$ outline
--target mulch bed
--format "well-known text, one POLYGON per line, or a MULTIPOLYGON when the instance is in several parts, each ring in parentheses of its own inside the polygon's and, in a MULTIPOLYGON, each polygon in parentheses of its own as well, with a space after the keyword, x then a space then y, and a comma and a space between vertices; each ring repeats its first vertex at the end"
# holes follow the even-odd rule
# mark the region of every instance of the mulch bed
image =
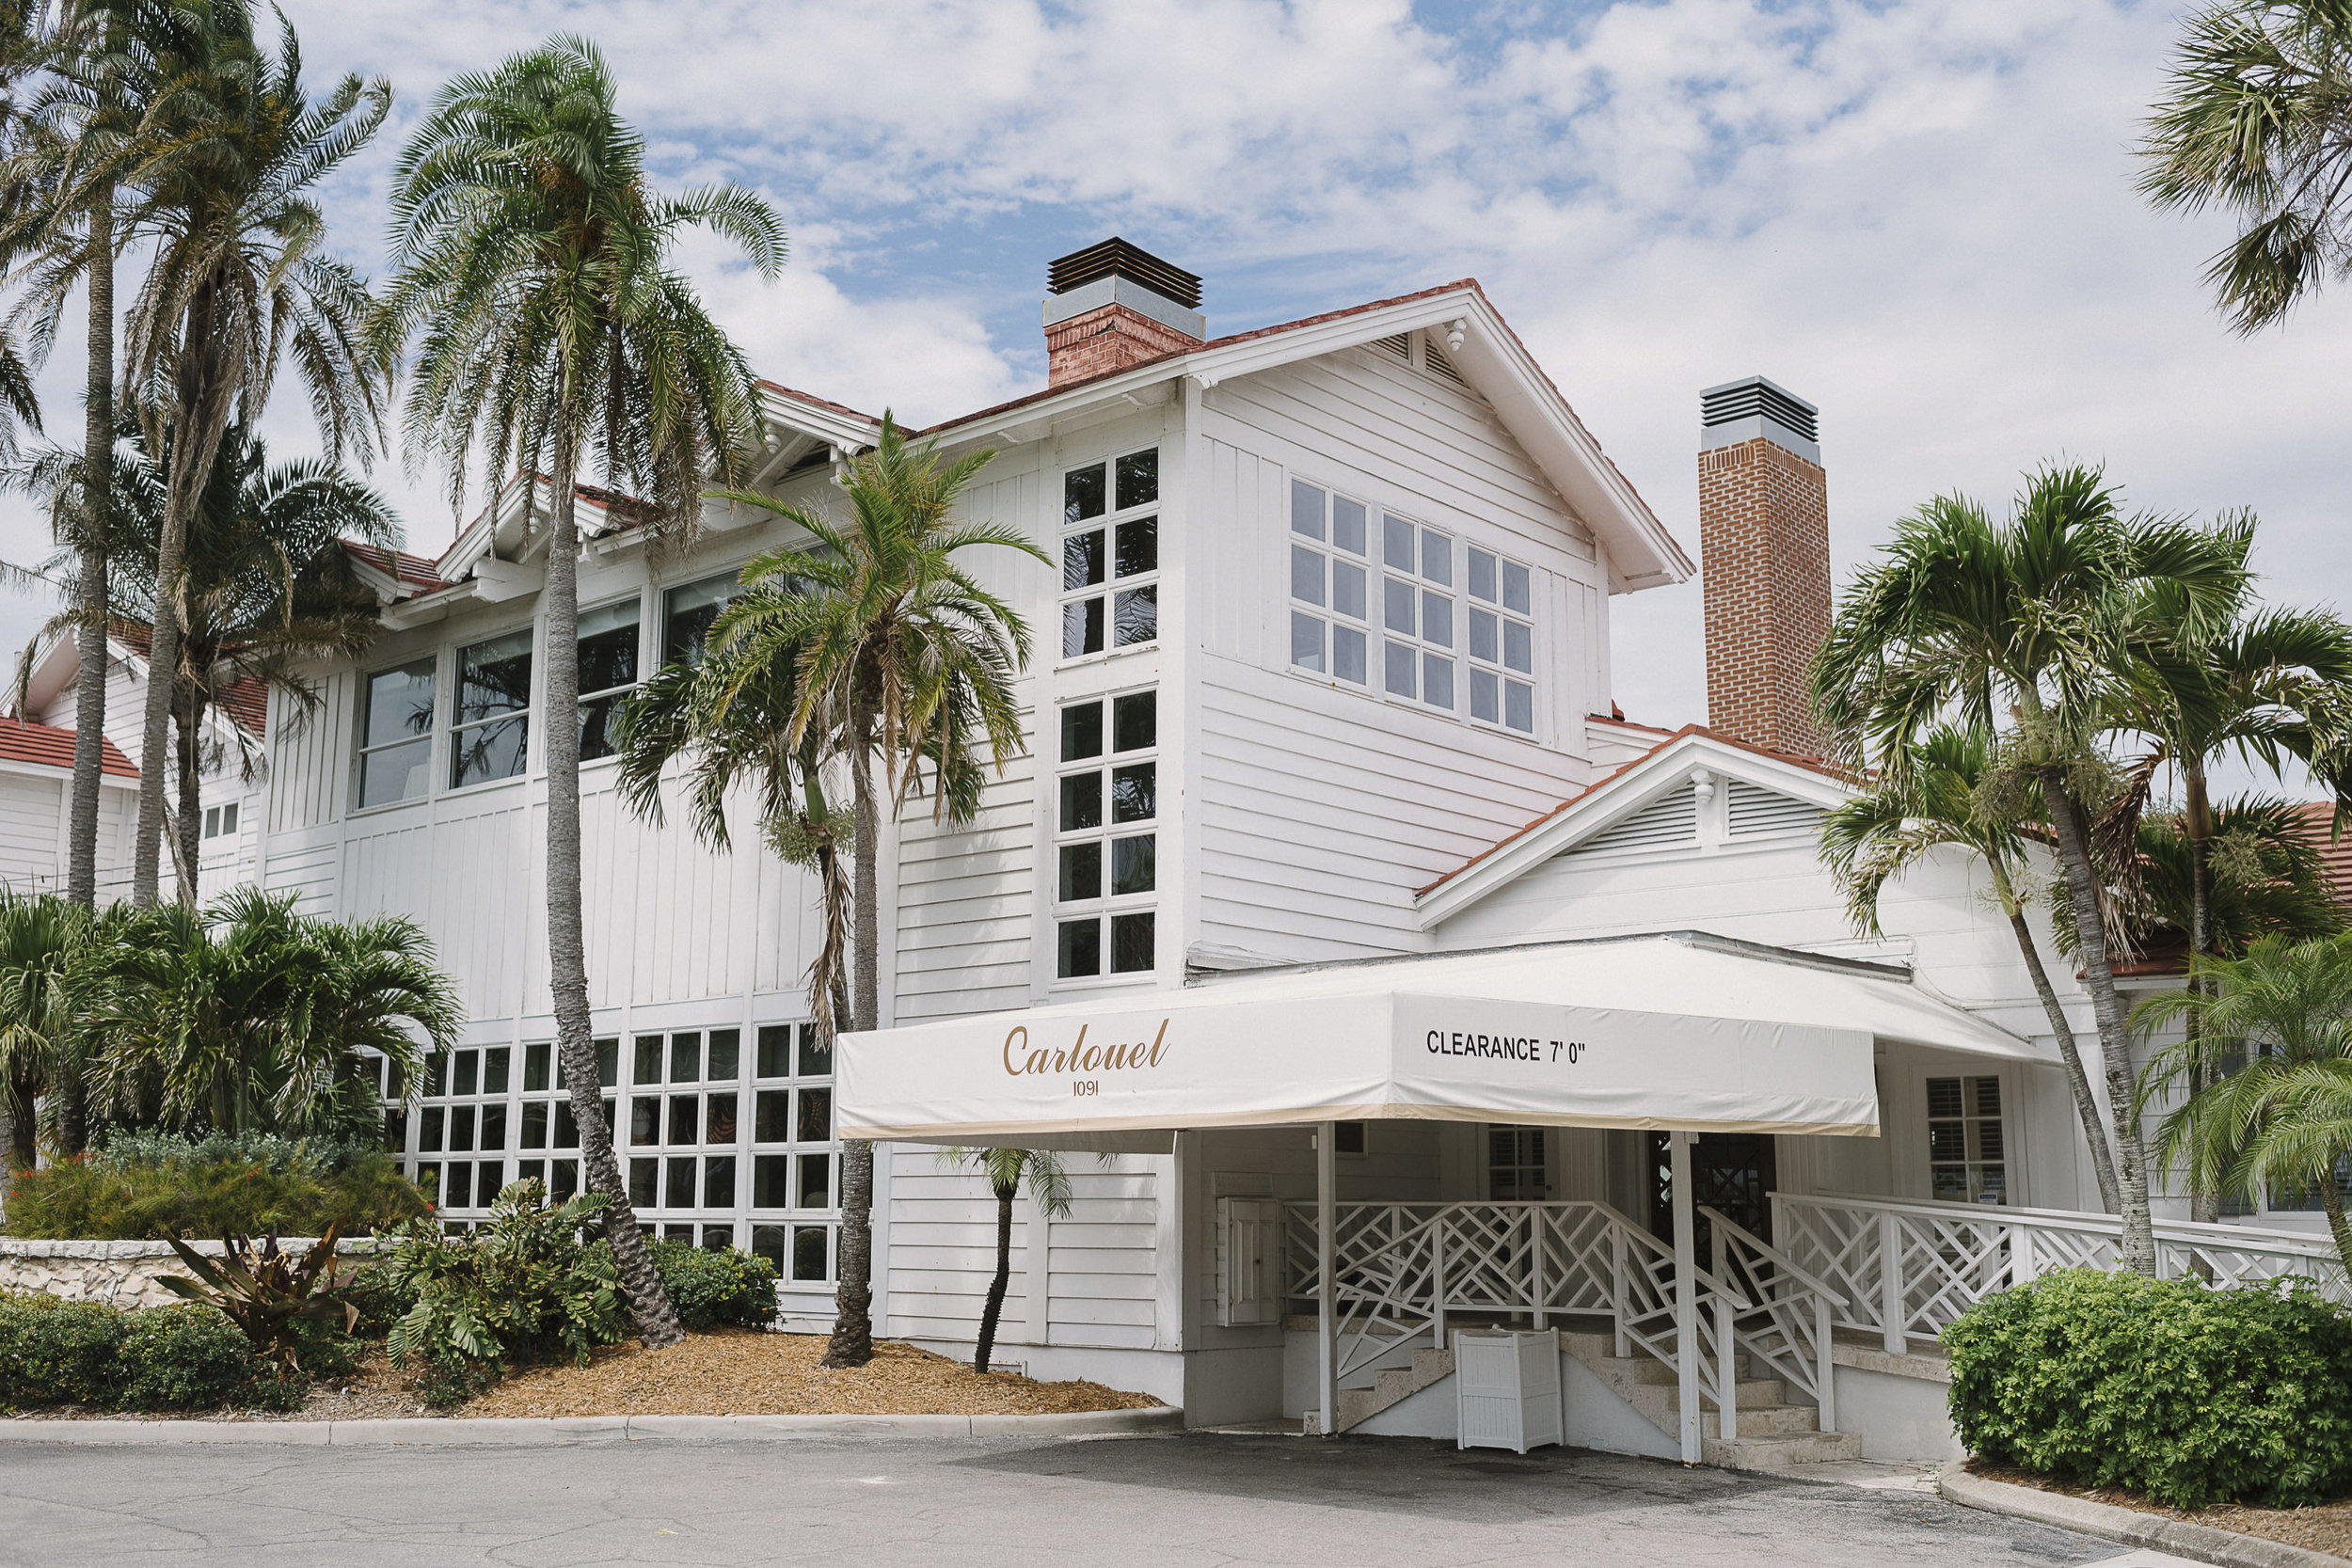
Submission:
POLYGON ((828 1342, 826 1336, 722 1329, 690 1336, 684 1342, 657 1355, 633 1340, 598 1350, 586 1368, 568 1363, 520 1370, 485 1394, 454 1408, 429 1408, 413 1386, 413 1377, 390 1367, 380 1345, 370 1348, 352 1375, 315 1386, 302 1409, 291 1412, 222 1410, 141 1414, 68 1407, 26 1409, 20 1416, 56 1419, 351 1420, 427 1416, 525 1418, 614 1415, 922 1414, 1038 1414, 1146 1408, 1160 1402, 1152 1397, 1086 1382, 1040 1382, 1009 1372, 977 1373, 967 1364, 897 1342, 879 1341, 867 1367, 831 1370, 818 1365, 828 1342))
POLYGON ((2229 1503, 2194 1511, 2168 1508, 2134 1492, 2079 1486, 2008 1466, 1986 1464, 1971 1459, 1966 1469, 1984 1480, 2028 1487, 2257 1537, 2352 1560, 2352 1497, 2303 1509, 2276 1509, 2229 1503))

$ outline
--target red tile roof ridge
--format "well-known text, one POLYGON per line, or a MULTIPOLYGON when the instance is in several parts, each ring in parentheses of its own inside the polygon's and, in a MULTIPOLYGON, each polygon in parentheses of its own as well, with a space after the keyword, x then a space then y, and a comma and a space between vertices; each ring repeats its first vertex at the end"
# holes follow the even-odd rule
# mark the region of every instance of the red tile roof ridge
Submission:
MULTIPOLYGON (((0 716, 0 758, 72 770, 78 732, 74 730, 0 716)), ((139 771, 110 738, 101 737, 102 773, 136 779, 139 771)))
POLYGON ((1426 896, 1538 829, 1677 742, 1689 736, 1699 736, 1767 758, 1801 767, 1843 784, 1851 784, 1851 775, 1820 759, 1756 745, 1700 724, 1689 724, 1670 733, 1646 725, 1630 725, 1629 721, 1609 720, 1665 735, 1665 738, 1563 800, 1560 803, 1493 844, 1439 879, 1415 891, 1417 899, 1426 896))

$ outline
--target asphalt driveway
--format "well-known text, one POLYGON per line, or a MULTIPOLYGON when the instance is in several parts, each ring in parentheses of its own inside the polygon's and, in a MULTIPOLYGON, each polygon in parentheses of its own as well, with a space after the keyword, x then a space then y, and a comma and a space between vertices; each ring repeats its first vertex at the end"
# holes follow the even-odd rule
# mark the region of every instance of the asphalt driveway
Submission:
POLYGON ((1191 1434, 1075 1441, 798 1440, 703 1444, 660 1439, 514 1449, 0 1445, 0 1564, 50 1568, 127 1564, 386 1565, 796 1564, 1184 1568, 1228 1564, 1491 1564, 1793 1565, 2152 1563, 2155 1555, 1960 1508, 1931 1495, 1743 1476, 1567 1450, 1465 1453, 1424 1440, 1191 1434))

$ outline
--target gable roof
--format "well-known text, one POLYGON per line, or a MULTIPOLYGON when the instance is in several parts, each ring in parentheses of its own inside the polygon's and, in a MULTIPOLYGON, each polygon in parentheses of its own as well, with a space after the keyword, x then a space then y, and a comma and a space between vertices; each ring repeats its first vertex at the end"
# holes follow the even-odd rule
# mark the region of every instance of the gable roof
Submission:
MULTIPOLYGON (((214 708, 226 714, 237 727, 257 739, 265 738, 267 716, 267 684, 261 677, 248 675, 234 681, 214 694, 214 708)), ((151 627, 144 624, 118 617, 112 623, 109 638, 141 660, 151 661, 151 627)))
MULTIPOLYGON (((71 772, 73 766, 77 731, 0 716, 0 760, 56 768, 71 772)), ((101 736, 102 774, 136 780, 137 769, 111 739, 101 736)))
POLYGON ((1694 723, 1669 734, 1640 755, 1626 762, 1415 894, 1422 927, 1432 927, 1597 832, 1641 809, 1700 766, 1828 804, 1850 796, 1853 786, 1850 776, 1823 760, 1762 747, 1694 723))

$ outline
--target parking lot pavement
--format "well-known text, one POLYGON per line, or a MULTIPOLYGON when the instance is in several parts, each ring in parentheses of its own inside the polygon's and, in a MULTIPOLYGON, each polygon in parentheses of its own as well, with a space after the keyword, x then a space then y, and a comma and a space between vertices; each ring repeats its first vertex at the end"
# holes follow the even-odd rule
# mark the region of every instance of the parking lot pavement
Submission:
POLYGON ((1929 1494, 1747 1476, 1568 1450, 1464 1453, 1426 1440, 1194 1435, 1070 1441, 803 1440, 702 1444, 656 1439, 546 1449, 0 1446, 0 1564, 67 1568, 87 1564, 388 1565, 814 1564, 1154 1568, 1258 1563, 1772 1565, 2150 1564, 2154 1554, 1957 1507, 1929 1494))

